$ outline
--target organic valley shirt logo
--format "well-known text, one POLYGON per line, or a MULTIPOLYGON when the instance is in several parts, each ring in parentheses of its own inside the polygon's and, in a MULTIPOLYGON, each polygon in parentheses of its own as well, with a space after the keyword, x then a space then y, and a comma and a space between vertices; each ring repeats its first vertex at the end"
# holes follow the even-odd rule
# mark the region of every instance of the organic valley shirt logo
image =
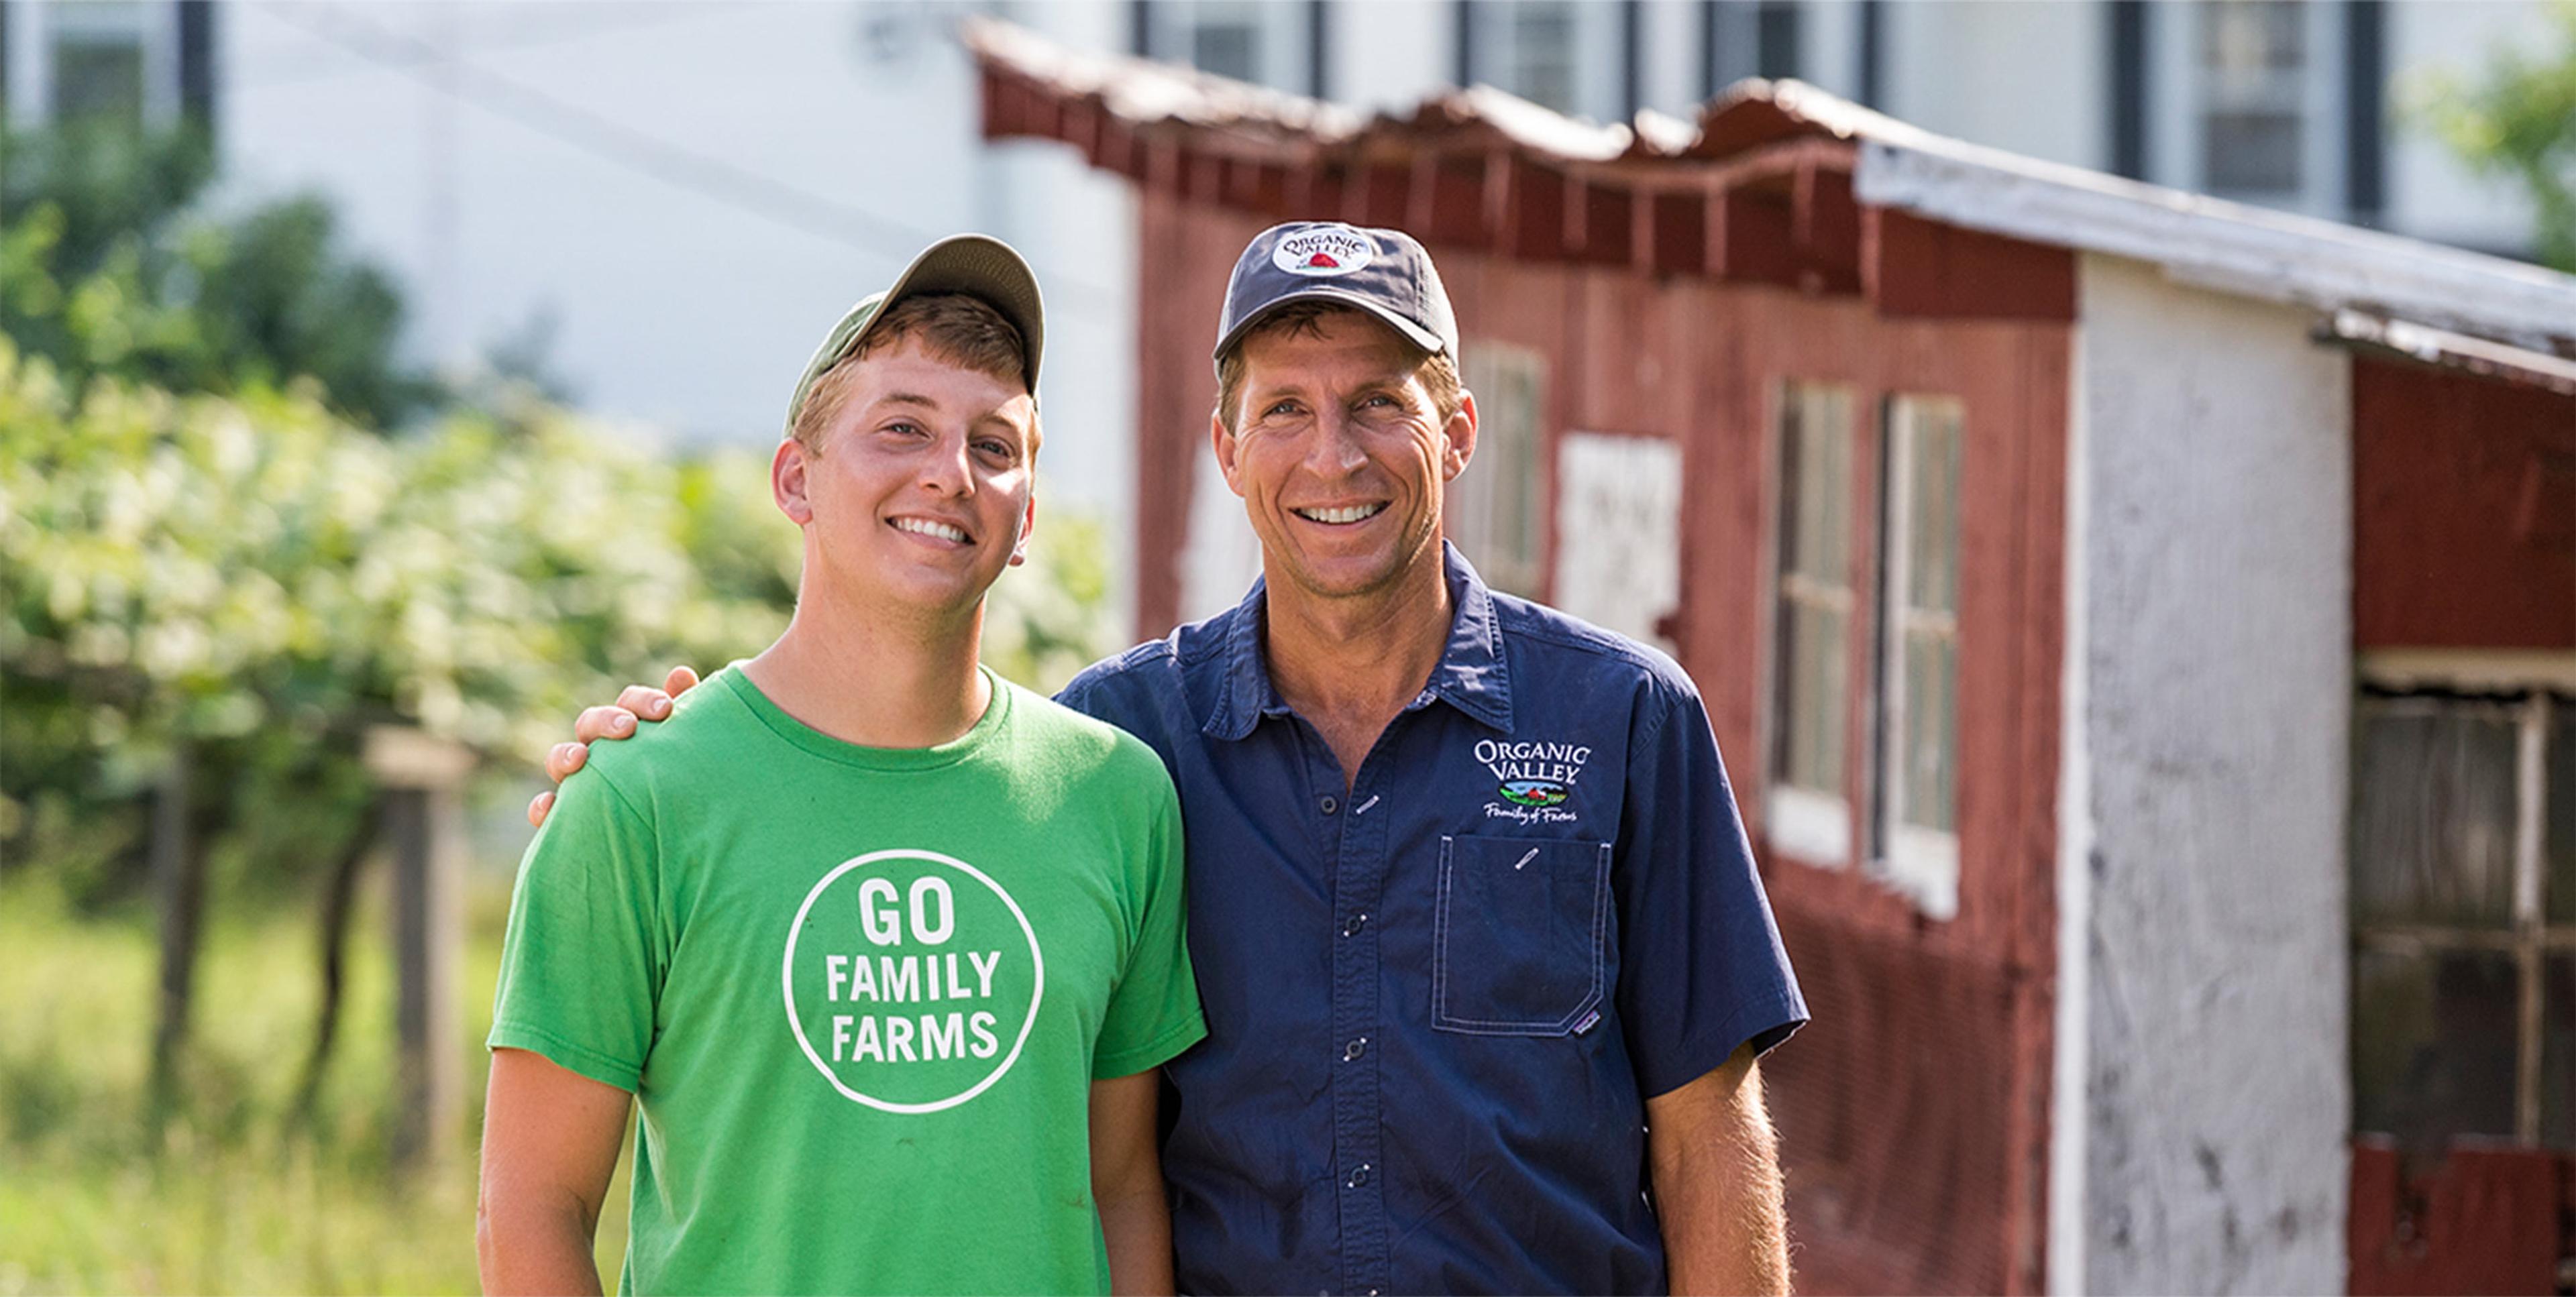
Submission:
POLYGON ((803 1053, 841 1095, 889 1113, 929 1113, 962 1104, 996 1083, 1013 1066, 1034 1024, 1043 990, 1043 957, 1034 930, 1015 900, 992 878, 968 863, 928 851, 898 849, 864 854, 835 867, 810 889, 786 936, 781 974, 789 1025, 803 1053))
POLYGON ((1503 802, 1486 804, 1486 816, 1524 823, 1572 822, 1577 815, 1564 807, 1591 753, 1590 746, 1542 741, 1510 742, 1483 740, 1475 744, 1474 755, 1498 780, 1497 792, 1503 802))

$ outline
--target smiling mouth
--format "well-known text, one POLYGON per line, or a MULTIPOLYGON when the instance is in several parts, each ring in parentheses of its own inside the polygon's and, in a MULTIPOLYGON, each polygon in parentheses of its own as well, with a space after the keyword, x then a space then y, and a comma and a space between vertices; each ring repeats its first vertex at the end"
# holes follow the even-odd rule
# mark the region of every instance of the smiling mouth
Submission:
POLYGON ((960 544, 971 543, 971 538, 967 532, 953 525, 929 519, 910 517, 899 517, 889 520, 891 526, 901 531, 960 544))
POLYGON ((1325 508, 1298 508, 1291 511, 1302 518, 1327 525, 1346 525, 1363 521, 1383 511, 1388 506, 1384 501, 1365 504, 1325 508))

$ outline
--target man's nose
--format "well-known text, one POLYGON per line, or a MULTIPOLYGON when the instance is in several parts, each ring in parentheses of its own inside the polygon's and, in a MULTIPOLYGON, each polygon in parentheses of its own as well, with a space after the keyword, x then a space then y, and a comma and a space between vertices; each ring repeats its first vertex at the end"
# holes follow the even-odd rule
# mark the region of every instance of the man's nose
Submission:
POLYGON ((1355 471, 1367 462, 1367 457, 1359 439, 1359 428, 1349 412, 1336 406, 1328 406, 1319 413, 1316 434, 1309 446, 1306 461, 1307 470, 1322 476, 1339 476, 1355 471))
POLYGON ((942 438, 925 456, 920 470, 919 485, 937 494, 962 497, 973 494, 974 482, 967 437, 961 435, 954 438, 942 438))

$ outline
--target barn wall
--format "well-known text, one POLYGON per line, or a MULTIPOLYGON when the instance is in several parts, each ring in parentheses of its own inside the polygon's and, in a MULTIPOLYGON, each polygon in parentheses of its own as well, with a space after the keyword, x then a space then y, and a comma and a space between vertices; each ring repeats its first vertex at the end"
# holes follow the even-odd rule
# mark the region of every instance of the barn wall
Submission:
POLYGON ((2576 397, 2388 359, 2356 358, 2352 367, 2355 456, 2355 637, 2360 648, 2576 649, 2576 397))
MULTIPOLYGON (((1549 358, 1547 445, 1568 430, 1675 437, 1684 451, 1682 610, 1674 623, 1681 660, 1700 684, 1757 843, 1762 841, 1772 513, 1767 484, 1777 387, 1784 378, 1852 385, 1860 464, 1874 464, 1878 398, 1896 392, 1956 394, 1967 409, 1961 588, 1961 889, 1956 919, 1928 922, 1910 901, 1842 862, 1796 861, 1764 847, 1765 878, 1817 1021, 1765 1064, 1788 1171, 1802 1291, 2033 1292, 2043 1281, 2054 949, 2058 687, 2064 606, 2061 523, 2070 331, 2064 324, 1881 319, 1860 299, 1496 258, 1434 248, 1467 338, 1527 346, 1549 358)), ((1140 634, 1167 630, 1201 541, 1184 533, 1218 524, 1194 465, 1203 457, 1210 381, 1204 355, 1225 271, 1253 225, 1147 196, 1147 287, 1140 408, 1172 425, 1141 429, 1140 634)), ((1853 634, 1853 687, 1865 689, 1871 625, 1853 634)), ((1854 508, 1863 553, 1875 519, 1854 508)), ((1853 709, 1855 763, 1866 715, 1853 709)))
POLYGON ((2090 256, 2082 264, 2076 464, 2077 672, 2071 840, 2085 844, 2082 885, 2061 890, 2073 966, 2056 1039, 2081 1093, 2060 1093, 2052 1289, 2101 1293, 2337 1292, 2344 1287, 2349 1115, 2345 823, 2351 668, 2351 480, 2348 356, 2312 343, 2307 314, 2181 288, 2139 264, 2090 256))

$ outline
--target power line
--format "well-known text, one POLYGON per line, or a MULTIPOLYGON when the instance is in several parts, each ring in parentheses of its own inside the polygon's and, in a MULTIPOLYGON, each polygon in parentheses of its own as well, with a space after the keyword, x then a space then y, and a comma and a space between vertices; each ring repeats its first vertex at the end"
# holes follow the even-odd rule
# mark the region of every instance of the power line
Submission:
MULTIPOLYGON (((590 155, 665 184, 795 230, 866 253, 904 262, 939 235, 717 158, 680 147, 520 81, 477 66, 420 39, 338 8, 327 13, 299 6, 277 6, 267 12, 385 68, 414 79, 471 106, 499 115, 590 155)), ((1108 293, 1102 286, 1070 277, 1052 275, 1045 281, 1081 313, 1108 293)))

